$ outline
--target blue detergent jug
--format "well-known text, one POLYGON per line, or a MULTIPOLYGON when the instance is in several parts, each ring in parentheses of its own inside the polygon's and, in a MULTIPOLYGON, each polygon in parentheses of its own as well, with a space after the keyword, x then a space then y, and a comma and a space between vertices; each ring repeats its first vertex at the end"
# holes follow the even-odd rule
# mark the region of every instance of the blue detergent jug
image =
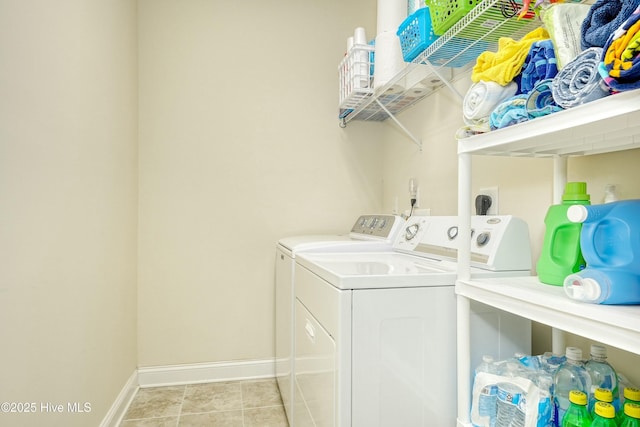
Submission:
POLYGON ((573 299, 586 302, 602 304, 640 304, 640 200, 624 200, 601 205, 576 205, 569 208, 567 215, 572 222, 583 223, 580 238, 581 250, 587 266, 584 270, 566 277, 563 284, 566 294, 573 299))

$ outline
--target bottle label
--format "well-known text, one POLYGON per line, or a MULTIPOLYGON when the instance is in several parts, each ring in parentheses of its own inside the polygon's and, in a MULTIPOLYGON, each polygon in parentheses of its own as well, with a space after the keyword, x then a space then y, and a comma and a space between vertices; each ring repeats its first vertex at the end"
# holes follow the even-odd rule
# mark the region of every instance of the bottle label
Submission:
POLYGON ((503 402, 509 404, 516 406, 518 406, 519 403, 522 397, 522 393, 513 393, 503 389, 499 389, 498 392, 498 399, 503 402))
POLYGON ((514 392, 499 387, 498 392, 498 400, 495 427, 524 427, 526 418, 526 399, 524 393, 514 392))
MULTIPOLYGON (((482 417, 486 417, 490 420, 494 420, 496 413, 496 404, 498 389, 497 385, 488 385, 483 387, 480 393, 478 400, 478 414, 482 417)), ((492 421, 490 425, 493 425, 492 421)))

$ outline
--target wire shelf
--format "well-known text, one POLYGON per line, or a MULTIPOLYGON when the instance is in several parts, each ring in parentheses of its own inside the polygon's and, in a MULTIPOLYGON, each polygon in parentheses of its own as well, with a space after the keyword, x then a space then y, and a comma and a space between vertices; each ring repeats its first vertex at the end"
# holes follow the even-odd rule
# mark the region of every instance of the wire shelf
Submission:
POLYGON ((420 101, 444 85, 450 86, 447 76, 453 68, 468 70, 474 65, 477 58, 484 50, 497 51, 499 37, 508 37, 518 40, 531 31, 543 25, 541 21, 531 10, 522 20, 515 17, 521 5, 513 0, 484 0, 430 45, 382 88, 377 88, 359 100, 359 104, 346 113, 342 109, 340 118, 345 125, 349 120, 383 121, 390 117, 378 104, 378 100, 392 114, 396 114, 420 101), (409 77, 417 71, 426 77, 421 81, 429 82, 429 90, 413 91, 412 87, 419 81, 409 77), (389 93, 398 83, 407 88, 404 93, 389 93))
POLYGON ((470 51, 477 51, 479 46, 487 47, 481 51, 487 50, 496 51, 498 46, 498 40, 502 37, 509 37, 516 40, 520 39, 528 33, 542 25, 541 21, 530 11, 524 19, 517 19, 516 15, 520 6, 516 3, 504 0, 485 0, 473 9, 423 52, 415 61, 422 62, 428 61, 434 65, 445 67, 449 67, 460 57, 470 51))
POLYGON ((345 117, 352 112, 369 97, 373 94, 372 78, 372 74, 374 47, 369 45, 354 45, 340 63, 338 68, 340 81, 339 86, 339 96, 340 118, 345 117))

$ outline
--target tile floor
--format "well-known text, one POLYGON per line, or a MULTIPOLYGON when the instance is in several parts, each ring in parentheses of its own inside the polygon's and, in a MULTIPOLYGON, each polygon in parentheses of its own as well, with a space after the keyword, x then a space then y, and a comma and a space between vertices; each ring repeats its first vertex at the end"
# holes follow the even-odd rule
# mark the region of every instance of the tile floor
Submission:
POLYGON ((289 427, 275 379, 261 379, 239 381, 147 388, 139 389, 125 415, 121 427, 289 427))

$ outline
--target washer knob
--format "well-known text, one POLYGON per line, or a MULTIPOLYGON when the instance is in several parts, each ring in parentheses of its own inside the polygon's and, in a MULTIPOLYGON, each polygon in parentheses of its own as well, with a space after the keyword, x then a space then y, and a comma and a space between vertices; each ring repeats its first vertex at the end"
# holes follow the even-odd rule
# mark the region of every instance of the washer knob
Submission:
POLYGON ((405 238, 408 242, 409 241, 415 238, 418 233, 420 228, 419 224, 413 224, 407 227, 406 226, 405 234, 405 238))
POLYGON ((489 242, 490 238, 490 233, 486 232, 483 232, 478 235, 476 239, 478 246, 483 246, 487 244, 489 242))
POLYGON ((447 235, 450 241, 456 238, 458 234, 458 227, 456 226, 451 226, 447 231, 447 235))

